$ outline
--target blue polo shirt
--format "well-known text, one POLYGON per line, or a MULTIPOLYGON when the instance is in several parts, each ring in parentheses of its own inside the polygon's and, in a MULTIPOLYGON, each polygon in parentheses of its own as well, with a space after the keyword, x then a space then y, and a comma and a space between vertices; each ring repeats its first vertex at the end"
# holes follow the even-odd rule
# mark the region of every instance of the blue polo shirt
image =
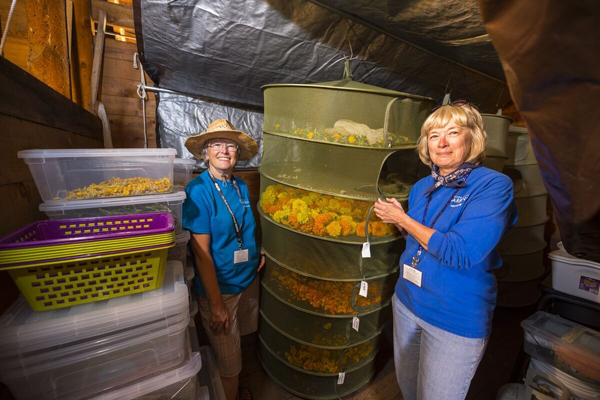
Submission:
MULTIPOLYGON (((189 183, 186 187, 187 197, 183 205, 182 223, 184 228, 196 234, 211 234, 210 253, 214 261, 217 279, 222 294, 239 294, 250 285, 256 276, 260 253, 255 239, 256 223, 251 210, 247 185, 240 179, 234 177, 242 196, 241 200, 232 182, 223 181, 215 178, 221 189, 241 228, 243 243, 243 248, 249 250, 249 258, 247 262, 234 264, 234 252, 239 249, 233 222, 231 215, 216 188, 207 171, 205 171, 189 183)), ((196 276, 193 283, 196 292, 200 294, 206 294, 196 269, 196 276)))
MULTIPOLYGON (((429 227, 445 205, 450 204, 439 217, 434 227, 436 231, 429 240, 428 249, 421 254, 417 269, 422 272, 421 288, 402 277, 404 265, 411 265, 411 259, 418 252, 419 244, 412 236, 408 236, 405 250, 400 259, 400 276, 395 291, 400 301, 418 317, 435 326, 460 336, 472 338, 484 338, 490 333, 492 317, 496 302, 497 288, 493 270, 501 267, 502 261, 496 247, 502 238, 517 221, 517 211, 514 201, 512 181, 505 175, 481 166, 473 170, 466 181, 466 187, 460 189, 454 196, 455 188, 441 187, 434 191, 427 211, 425 225, 429 227)), ((435 182, 430 175, 416 183, 410 194, 408 215, 421 224, 429 196, 423 193, 435 182)))

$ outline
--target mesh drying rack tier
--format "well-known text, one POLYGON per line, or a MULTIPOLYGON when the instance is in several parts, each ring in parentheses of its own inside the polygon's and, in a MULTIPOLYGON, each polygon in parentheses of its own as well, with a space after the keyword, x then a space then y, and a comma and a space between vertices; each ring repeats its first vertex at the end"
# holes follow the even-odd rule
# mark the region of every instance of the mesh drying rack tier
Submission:
POLYGON ((264 153, 260 168, 261 192, 259 207, 263 237, 262 244, 267 256, 264 276, 261 283, 260 357, 264 368, 274 381, 292 393, 305 398, 321 399, 336 398, 353 392, 372 379, 381 330, 389 317, 391 298, 398 275, 398 260, 405 244, 396 228, 379 220, 371 210, 372 202, 381 197, 394 197, 404 202, 418 177, 419 161, 416 146, 421 126, 432 106, 433 99, 387 90, 353 81, 346 76, 344 80, 310 85, 281 84, 263 86, 265 102, 264 137, 264 153), (370 258, 362 251, 367 241, 370 248, 370 258))

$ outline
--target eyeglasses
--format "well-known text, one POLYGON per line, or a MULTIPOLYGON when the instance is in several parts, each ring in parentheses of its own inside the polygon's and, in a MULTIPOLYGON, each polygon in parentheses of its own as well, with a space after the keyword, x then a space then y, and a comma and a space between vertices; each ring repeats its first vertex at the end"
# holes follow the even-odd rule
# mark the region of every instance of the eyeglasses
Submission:
POLYGON ((217 151, 221 151, 225 148, 227 148, 227 150, 232 152, 237 150, 240 147, 236 144, 228 143, 215 142, 207 144, 207 147, 210 147, 217 151))
MULTIPOLYGON (((476 105, 467 100, 461 99, 450 102, 451 103, 445 104, 447 105, 457 107, 465 106, 465 105, 470 107, 478 111, 479 111, 476 105)), ((443 104, 432 108, 431 113, 432 113, 439 109, 441 107, 446 105, 443 104)))

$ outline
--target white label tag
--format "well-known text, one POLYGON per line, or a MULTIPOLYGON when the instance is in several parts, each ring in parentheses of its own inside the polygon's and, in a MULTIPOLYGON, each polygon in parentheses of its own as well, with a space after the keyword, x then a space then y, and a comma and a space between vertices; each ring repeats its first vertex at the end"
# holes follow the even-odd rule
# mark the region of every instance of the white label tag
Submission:
POLYGON ((363 242, 362 253, 362 258, 369 258, 371 257, 370 246, 370 242, 365 242, 364 244, 363 242))
POLYGON ((422 276, 422 272, 406 264, 404 264, 403 273, 403 278, 414 284, 419 287, 421 287, 422 276))
POLYGON ((340 385, 344 383, 345 377, 345 372, 340 372, 342 373, 339 373, 337 384, 340 385))
POLYGON ((352 328, 357 332, 359 331, 359 327, 360 321, 358 317, 353 317, 352 324, 352 328))
POLYGON ((237 264, 247 262, 249 259, 249 250, 247 249, 242 249, 244 250, 239 250, 234 252, 234 264, 237 264))
POLYGON ((360 296, 367 297, 368 289, 368 283, 365 281, 361 281, 361 284, 359 294, 360 296))

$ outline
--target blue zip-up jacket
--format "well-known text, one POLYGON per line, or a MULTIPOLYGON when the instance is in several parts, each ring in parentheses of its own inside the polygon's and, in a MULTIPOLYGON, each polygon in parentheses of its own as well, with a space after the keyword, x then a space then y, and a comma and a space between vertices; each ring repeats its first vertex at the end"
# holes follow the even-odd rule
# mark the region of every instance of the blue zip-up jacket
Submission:
MULTIPOLYGON (((400 301, 418 317, 435 326, 452 333, 469 338, 483 338, 488 336, 491 330, 491 322, 496 302, 497 287, 493 271, 503 264, 496 247, 503 237, 516 222, 517 214, 511 179, 505 175, 484 167, 473 169, 466 181, 467 186, 459 190, 433 227, 436 231, 430 239, 427 251, 423 250, 417 267, 422 273, 421 288, 402 277, 404 264, 411 265, 411 260, 420 247, 418 243, 411 235, 407 237, 406 249, 400 259, 400 276, 395 291, 400 301)), ((409 196, 409 216, 422 224, 429 195, 423 193, 435 182, 430 175, 415 184, 409 196)), ((454 188, 439 187, 433 193, 424 224, 429 227, 453 194, 454 188)))

